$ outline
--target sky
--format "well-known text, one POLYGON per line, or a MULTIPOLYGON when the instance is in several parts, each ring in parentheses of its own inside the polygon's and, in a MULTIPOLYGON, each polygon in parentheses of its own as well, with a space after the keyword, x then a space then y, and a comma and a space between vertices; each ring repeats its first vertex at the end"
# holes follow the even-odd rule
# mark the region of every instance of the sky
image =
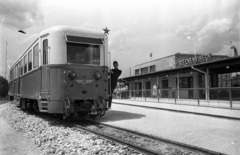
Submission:
POLYGON ((101 30, 107 27, 110 31, 109 36, 109 50, 112 56, 111 61, 119 61, 119 67, 123 72, 121 77, 125 77, 130 76, 130 69, 134 66, 151 60, 150 53, 152 53, 152 60, 177 53, 206 54, 210 53, 218 55, 230 55, 230 40, 238 50, 240 55, 240 0, 100 0, 36 0, 0 0, 0 75, 5 77, 6 52, 7 50, 7 77, 9 69, 41 31, 56 25, 67 25, 101 30), (19 33, 17 30, 23 30, 27 34, 19 33))

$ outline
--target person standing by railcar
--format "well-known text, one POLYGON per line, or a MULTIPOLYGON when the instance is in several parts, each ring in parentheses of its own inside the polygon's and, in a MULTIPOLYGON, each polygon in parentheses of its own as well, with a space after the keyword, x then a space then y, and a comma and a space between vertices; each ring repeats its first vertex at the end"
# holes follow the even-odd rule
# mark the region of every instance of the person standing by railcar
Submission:
POLYGON ((117 81, 122 72, 122 71, 118 69, 118 65, 119 66, 117 61, 114 61, 113 63, 114 69, 111 69, 109 75, 110 73, 109 84, 109 92, 110 90, 109 95, 110 95, 109 98, 109 107, 107 108, 111 108, 112 99, 112 95, 114 91, 114 89, 115 89, 117 85, 117 81))

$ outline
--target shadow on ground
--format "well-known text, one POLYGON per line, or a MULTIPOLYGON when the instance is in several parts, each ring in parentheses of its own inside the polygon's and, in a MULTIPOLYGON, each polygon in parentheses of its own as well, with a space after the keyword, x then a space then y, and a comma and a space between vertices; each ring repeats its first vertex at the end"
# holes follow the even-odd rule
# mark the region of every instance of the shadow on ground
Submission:
POLYGON ((108 110, 105 115, 101 118, 97 117, 96 120, 96 121, 103 122, 112 122, 124 120, 135 119, 139 119, 146 116, 146 115, 134 113, 131 113, 123 111, 109 110, 108 110))

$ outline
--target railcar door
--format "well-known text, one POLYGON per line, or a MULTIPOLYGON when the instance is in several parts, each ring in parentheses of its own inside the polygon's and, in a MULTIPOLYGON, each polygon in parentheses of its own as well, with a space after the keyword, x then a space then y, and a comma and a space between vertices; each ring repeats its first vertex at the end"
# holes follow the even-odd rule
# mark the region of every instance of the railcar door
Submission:
POLYGON ((48 38, 49 37, 45 36, 41 38, 41 58, 40 56, 41 64, 41 68, 39 72, 41 74, 40 78, 41 76, 39 83, 40 81, 40 95, 41 99, 40 104, 41 102, 40 108, 41 106, 40 111, 46 111, 47 113, 48 108, 49 92, 50 94, 49 89, 49 66, 48 68, 49 60, 49 49, 48 38))
POLYGON ((49 58, 48 43, 48 38, 43 38, 42 41, 42 58, 41 56, 42 62, 41 77, 41 91, 47 92, 48 90, 49 92, 49 79, 48 66, 49 58))

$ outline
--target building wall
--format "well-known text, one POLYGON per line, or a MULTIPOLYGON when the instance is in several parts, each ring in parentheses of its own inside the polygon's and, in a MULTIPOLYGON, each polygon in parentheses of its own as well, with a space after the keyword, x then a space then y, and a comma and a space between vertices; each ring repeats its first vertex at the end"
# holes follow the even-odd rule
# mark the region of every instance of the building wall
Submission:
POLYGON ((176 68, 175 61, 175 55, 167 57, 157 60, 156 63, 156 71, 160 71, 165 70, 172 69, 176 68))
MULTIPOLYGON (((140 75, 141 73, 141 69, 144 68, 148 67, 148 71, 150 71, 150 66, 156 65, 155 66, 155 72, 166 70, 183 67, 195 64, 209 61, 213 61, 219 59, 225 58, 228 56, 216 55, 212 56, 211 54, 205 55, 183 54, 177 53, 177 54, 162 58, 153 61, 138 65, 133 67, 133 72, 134 74, 136 69, 139 69, 140 75)), ((174 75, 169 75, 163 76, 156 78, 158 77, 143 77, 146 79, 141 79, 135 80, 130 82, 131 88, 131 90, 135 89, 134 87, 134 83, 141 83, 142 87, 142 89, 140 90, 146 89, 146 82, 150 82, 150 87, 151 91, 149 91, 148 95, 152 93, 152 89, 154 84, 157 84, 158 88, 161 89, 169 89, 165 91, 161 90, 166 93, 164 94, 163 97, 172 98, 176 95, 176 87, 177 89, 176 80, 177 76, 176 74, 174 75), (168 86, 164 88, 163 85, 163 80, 167 80, 168 82, 168 86)), ((189 73, 181 74, 180 73, 179 78, 184 77, 192 77, 192 88, 188 89, 180 88, 180 92, 179 93, 180 99, 195 98, 195 99, 200 97, 201 96, 205 97, 205 89, 201 90, 201 93, 198 88, 205 88, 205 79, 204 75, 201 74, 203 73, 195 72, 191 72, 189 73)), ((209 75, 209 79, 211 79, 211 75, 209 75)), ((142 91, 142 95, 144 95, 144 92, 142 91)), ((210 80, 209 82, 214 82, 210 80)), ((216 83, 216 81, 214 85, 215 87, 216 83)))
POLYGON ((150 66, 154 66, 155 64, 155 71, 160 71, 165 70, 172 69, 176 68, 175 59, 175 55, 171 55, 171 56, 166 57, 155 60, 145 63, 135 66, 134 66, 132 71, 134 74, 135 76, 135 70, 139 69, 139 74, 146 74, 141 72, 141 69, 144 68, 148 67, 148 73, 150 73, 150 66))
MULTIPOLYGON (((146 83, 149 82, 150 82, 150 88, 151 90, 149 90, 150 94, 152 94, 152 87, 153 89, 154 84, 158 84, 157 85, 159 89, 163 89, 163 80, 168 80, 168 87, 164 89, 169 89, 168 92, 167 97, 172 98, 174 98, 175 93, 177 93, 176 90, 177 86, 176 83, 177 75, 171 75, 167 76, 163 76, 156 78, 158 77, 150 78, 141 79, 135 80, 130 82, 131 88, 128 89, 134 90, 134 83, 141 83, 142 85, 142 89, 146 89, 146 83)), ((192 77, 193 79, 193 89, 181 89, 180 93, 179 91, 180 98, 184 99, 185 98, 189 98, 190 93, 192 93, 192 98, 198 98, 199 94, 199 90, 195 88, 199 88, 198 83, 198 77, 197 77, 199 73, 195 72, 191 72, 193 73, 180 74, 179 77, 179 78, 184 77, 192 77)))
POLYGON ((210 54, 206 55, 202 55, 188 54, 176 53, 175 55, 171 55, 166 57, 155 60, 141 64, 133 67, 132 70, 133 75, 136 75, 135 72, 135 70, 139 70, 139 74, 136 74, 138 75, 150 73, 150 66, 155 66, 155 72, 160 71, 178 68, 187 66, 191 65, 205 62, 210 61, 212 61, 228 57, 229 56, 219 55, 212 55, 210 54), (142 68, 148 68, 146 69, 142 70, 144 69, 142 68))

